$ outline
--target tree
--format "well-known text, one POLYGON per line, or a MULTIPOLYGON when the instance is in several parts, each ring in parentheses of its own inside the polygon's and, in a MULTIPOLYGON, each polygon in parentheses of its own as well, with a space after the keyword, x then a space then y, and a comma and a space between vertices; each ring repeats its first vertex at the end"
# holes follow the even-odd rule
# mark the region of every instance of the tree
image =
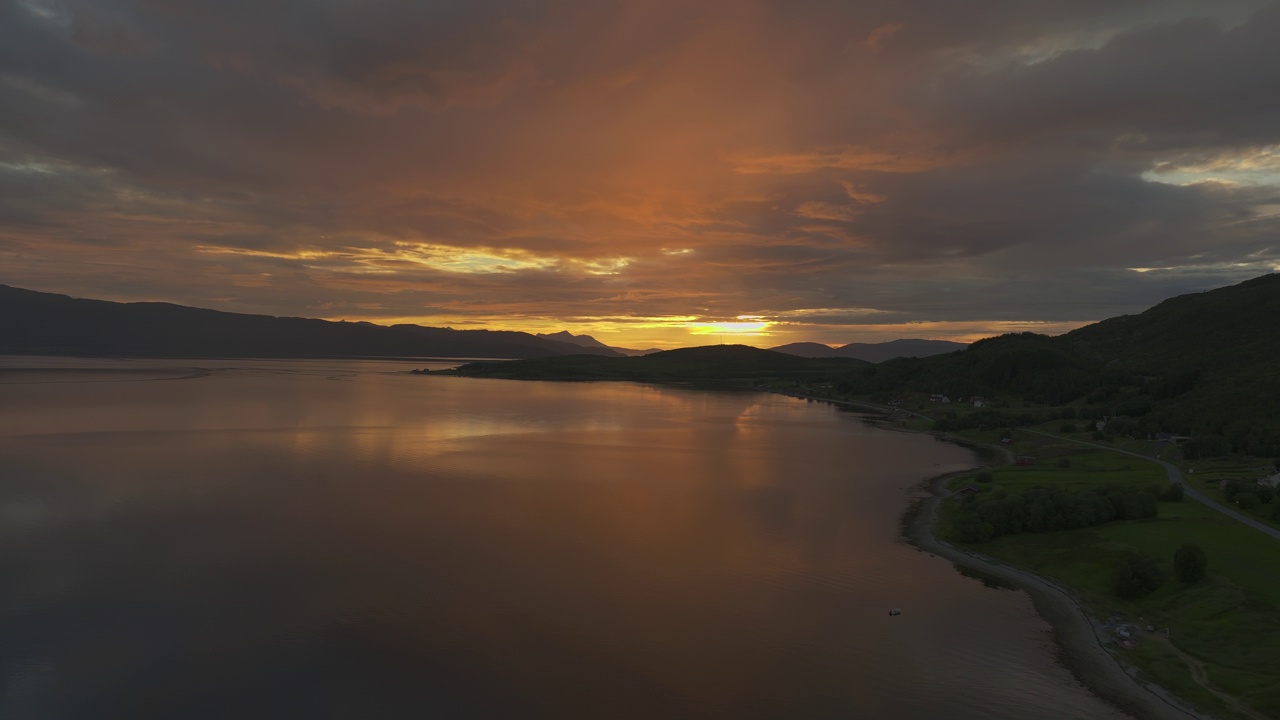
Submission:
POLYGON ((1275 491, 1272 486, 1264 484, 1259 484, 1256 489, 1256 493, 1260 501, 1265 504, 1270 502, 1274 499, 1275 491))
POLYGON ((1180 581, 1187 584, 1193 584, 1199 581, 1204 577, 1207 565, 1207 559, 1201 547, 1195 544, 1189 543, 1183 545, 1175 551, 1174 558, 1175 574, 1180 581))
POLYGON ((1164 582, 1164 574, 1154 557, 1142 554, 1133 554, 1115 570, 1112 579, 1112 590, 1118 596, 1124 598, 1135 598, 1144 596, 1153 591, 1164 582))
POLYGON ((1224 497, 1228 502, 1232 502, 1235 498, 1243 489, 1240 480, 1232 479, 1225 482, 1222 487, 1222 492, 1224 497))
POLYGON ((1078 432, 1078 428, 1075 423, 1063 423, 1059 428, 1059 432, 1064 433, 1074 433, 1078 432))
POLYGON ((992 473, 988 471, 982 471, 977 474, 976 478, 978 482, 983 483, 991 483, 993 479, 992 473))
POLYGON ((1164 493, 1161 494, 1160 499, 1166 501, 1178 502, 1183 500, 1184 496, 1184 488, 1182 483, 1170 483, 1164 493))
POLYGON ((1258 495, 1252 492, 1242 492, 1235 495, 1234 499, 1236 503, 1241 509, 1248 510, 1254 510, 1258 508, 1261 503, 1258 495))

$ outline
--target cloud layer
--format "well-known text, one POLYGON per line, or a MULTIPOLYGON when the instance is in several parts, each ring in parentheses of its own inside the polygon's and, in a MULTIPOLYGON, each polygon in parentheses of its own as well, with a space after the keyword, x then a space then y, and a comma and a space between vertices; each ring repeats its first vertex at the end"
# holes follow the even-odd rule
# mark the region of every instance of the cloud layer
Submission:
POLYGON ((896 1, 472 2, 101 0, 0 0, 0 282, 84 296, 163 300, 240 311, 497 328, 589 331, 614 344, 683 344, 702 325, 739 321, 770 333, 749 341, 765 345, 800 339, 840 342, 909 336, 974 337, 1014 328, 1052 331, 1142 308, 1172 294, 1227 284, 1280 267, 1280 27, 1280 3, 1245 0, 896 1))

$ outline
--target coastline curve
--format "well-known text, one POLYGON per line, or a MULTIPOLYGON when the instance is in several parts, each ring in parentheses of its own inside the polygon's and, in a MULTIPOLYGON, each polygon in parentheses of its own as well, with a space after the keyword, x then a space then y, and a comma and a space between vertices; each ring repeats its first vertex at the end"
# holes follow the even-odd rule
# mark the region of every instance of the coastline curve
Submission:
POLYGON ((1121 710, 1142 720, 1213 720, 1213 716, 1200 714, 1187 707, 1161 687, 1141 681, 1105 648, 1091 617, 1078 600, 1069 590, 1039 575, 957 547, 936 537, 934 529, 941 502, 950 496, 943 485, 957 474, 952 473, 933 478, 922 485, 930 494, 919 499, 918 506, 904 519, 903 534, 907 541, 920 550, 947 559, 958 567, 971 569, 995 577, 1028 594, 1037 612, 1050 626, 1064 666, 1093 693, 1121 710))

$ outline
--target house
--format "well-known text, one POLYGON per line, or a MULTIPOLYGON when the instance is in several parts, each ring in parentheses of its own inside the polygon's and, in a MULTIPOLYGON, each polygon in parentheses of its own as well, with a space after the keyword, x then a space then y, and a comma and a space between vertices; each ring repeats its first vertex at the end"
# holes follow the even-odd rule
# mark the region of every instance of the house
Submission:
POLYGON ((980 396, 974 396, 971 400, 973 406, 977 408, 981 408, 986 406, 986 402, 984 398, 980 396))
POLYGON ((940 402, 944 399, 944 395, 935 393, 930 395, 930 402, 940 402))
POLYGON ((1020 466, 1033 466, 1037 465, 1037 458, 1033 456, 1017 456, 1015 460, 1015 465, 1020 466))
POLYGON ((979 489, 973 485, 967 485, 958 489, 952 493, 952 497, 961 497, 979 492, 979 489))

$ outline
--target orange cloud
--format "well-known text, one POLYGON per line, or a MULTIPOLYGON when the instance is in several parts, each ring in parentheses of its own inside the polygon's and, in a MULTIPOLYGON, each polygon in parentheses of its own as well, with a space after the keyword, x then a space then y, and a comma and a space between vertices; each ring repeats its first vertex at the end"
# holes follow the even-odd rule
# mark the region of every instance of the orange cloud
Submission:
POLYGON ((883 44, 904 28, 904 25, 896 23, 890 23, 875 28, 863 42, 864 46, 874 53, 879 54, 883 48, 883 44))
POLYGON ((762 174, 805 174, 825 169, 868 171, 891 173, 917 173, 947 166, 958 161, 957 156, 924 152, 897 152, 853 145, 842 145, 815 149, 807 152, 749 155, 740 155, 729 158, 736 172, 749 175, 762 174))

